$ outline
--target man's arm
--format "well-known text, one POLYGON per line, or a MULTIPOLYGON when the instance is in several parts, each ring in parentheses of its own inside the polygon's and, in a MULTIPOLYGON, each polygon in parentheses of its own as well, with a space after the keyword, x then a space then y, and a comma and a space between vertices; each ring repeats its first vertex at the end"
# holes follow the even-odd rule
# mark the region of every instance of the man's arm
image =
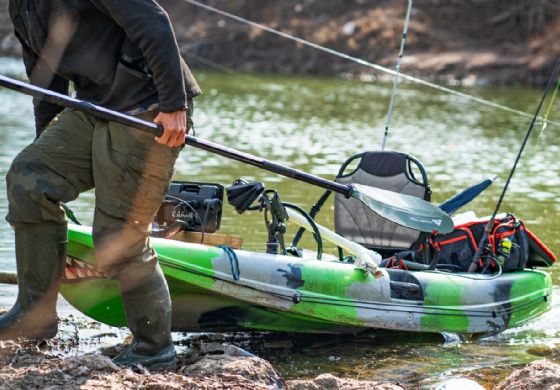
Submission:
MULTIPOLYGON (((22 47, 23 60, 29 80, 34 85, 67 95, 69 88, 69 82, 51 71, 47 64, 40 60, 27 45, 25 41, 16 32, 16 36, 20 42, 22 47)), ((61 106, 53 104, 35 98, 33 99, 36 133, 37 138, 40 134, 53 118, 61 112, 63 108, 61 106)))
POLYGON ((89 0, 102 11, 111 16, 114 20, 125 32, 128 38, 140 48, 152 73, 154 82, 158 93, 160 115, 154 120, 164 126, 164 134, 155 141, 173 147, 183 144, 186 133, 186 119, 184 111, 186 107, 186 95, 179 51, 174 33, 167 13, 153 0, 89 0))
POLYGON ((152 73, 158 94, 160 114, 156 117, 155 122, 162 124, 164 129, 163 135, 155 139, 158 143, 173 147, 184 144, 187 131, 185 111, 187 104, 187 99, 181 64, 181 58, 171 23, 167 14, 154 0, 89 0, 104 13, 111 16, 116 23, 123 29, 129 39, 141 49, 152 73))
POLYGON ((102 11, 110 16, 125 32, 128 38, 140 48, 153 75, 154 82, 157 89, 161 112, 174 112, 185 108, 186 102, 186 96, 178 46, 168 15, 154 0, 89 0, 102 11))

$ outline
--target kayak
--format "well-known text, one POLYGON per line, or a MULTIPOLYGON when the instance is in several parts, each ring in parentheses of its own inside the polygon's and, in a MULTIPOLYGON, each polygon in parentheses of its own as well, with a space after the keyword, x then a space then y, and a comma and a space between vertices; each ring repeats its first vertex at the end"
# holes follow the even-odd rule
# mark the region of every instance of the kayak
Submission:
MULTIPOLYGON (((493 275, 435 270, 422 270, 378 268, 378 259, 357 241, 336 227, 336 206, 335 202, 335 229, 350 247, 355 247, 355 263, 267 254, 154 238, 153 242, 169 285, 173 306, 173 330, 180 331, 266 330, 296 332, 353 333, 368 329, 387 329, 421 332, 451 332, 469 334, 493 333, 525 323, 550 309, 551 279, 547 273, 531 269, 493 275)), ((185 139, 186 144, 325 189, 358 204, 360 208, 349 214, 349 219, 371 213, 405 228, 424 233, 450 233, 453 229, 452 218, 440 208, 427 202, 425 196, 414 196, 381 188, 382 186, 354 181, 350 184, 329 180, 189 135, 185 139)), ((100 273, 95 264, 91 228, 76 225, 69 228, 68 256, 61 292, 71 305, 94 319, 115 326, 126 326, 126 319, 116 282, 100 273)), ((266 210, 265 219, 270 238, 267 245, 271 250, 279 245, 278 238, 287 217, 279 197, 263 187, 237 182, 227 189, 228 201, 239 213, 251 209, 266 210)), ((155 124, 140 120, 76 99, 59 95, 0 75, 0 85, 64 106, 83 111, 159 135, 162 129, 155 124)), ((173 197, 178 202, 170 208, 170 214, 180 226, 187 223, 181 219, 186 216, 206 226, 206 216, 215 215, 215 229, 219 224, 219 211, 224 202, 215 194, 189 197, 189 183, 177 184, 187 189, 185 199, 173 197), (200 218, 194 204, 204 209, 205 219, 200 218), (175 210, 183 210, 179 218, 173 215, 175 210)), ((395 185, 394 176, 402 176, 428 190, 427 179, 421 183, 405 171, 391 164, 385 167, 389 172, 370 171, 372 176, 392 177, 385 184, 395 185)), ((341 172, 337 179, 347 181, 349 177, 341 172)), ((319 234, 315 233, 318 248, 322 246, 319 234)), ((312 229, 318 230, 319 226, 308 221, 312 229)), ((166 228, 157 234, 167 234, 166 228)))
MULTIPOLYGON (((173 308, 173 331, 244 331, 251 330, 314 333, 354 333, 371 329, 381 329, 435 333, 484 334, 495 333, 527 323, 551 308, 552 284, 549 273, 533 269, 495 275, 422 270, 380 269, 374 274, 358 269, 351 263, 335 259, 327 260, 252 252, 159 238, 151 238, 169 286, 173 308)), ((96 266, 90 227, 70 225, 68 252, 64 279, 60 291, 68 302, 87 316, 112 326, 126 326, 126 318, 116 281, 101 274, 96 266)))

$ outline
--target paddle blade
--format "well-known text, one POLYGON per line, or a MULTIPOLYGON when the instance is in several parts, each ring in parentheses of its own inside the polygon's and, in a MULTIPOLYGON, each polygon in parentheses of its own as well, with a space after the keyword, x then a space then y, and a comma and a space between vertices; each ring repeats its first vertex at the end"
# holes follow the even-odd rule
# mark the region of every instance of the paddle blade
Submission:
POLYGON ((488 178, 477 184, 467 188, 462 191, 439 205, 439 208, 449 214, 452 214, 460 208, 474 199, 479 195, 487 188, 492 184, 495 178, 488 178))
POLYGON ((359 200, 367 207, 382 217, 400 225, 420 231, 430 233, 437 230, 438 232, 443 234, 451 232, 454 226, 450 217, 438 207, 430 203, 419 198, 377 188, 356 184, 352 184, 353 190, 351 196, 359 200))

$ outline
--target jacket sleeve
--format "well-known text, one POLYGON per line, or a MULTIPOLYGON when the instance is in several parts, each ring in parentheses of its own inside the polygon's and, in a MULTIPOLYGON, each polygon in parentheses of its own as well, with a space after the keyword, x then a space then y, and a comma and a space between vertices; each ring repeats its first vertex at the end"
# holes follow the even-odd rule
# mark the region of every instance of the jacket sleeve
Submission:
POLYGON ((156 87, 161 111, 166 112, 177 111, 186 107, 186 98, 185 87, 178 45, 167 13, 153 0, 91 0, 100 10, 111 17, 125 32, 128 38, 141 49, 153 76, 154 83, 156 87))
MULTIPOLYGON (((32 52, 23 39, 16 32, 16 36, 21 44, 24 64, 26 69, 26 72, 31 84, 57 92, 63 94, 68 94, 69 88, 69 82, 51 71, 49 67, 32 52)), ((51 120, 63 110, 63 107, 34 98, 33 99, 34 110, 36 133, 37 138, 51 120)))

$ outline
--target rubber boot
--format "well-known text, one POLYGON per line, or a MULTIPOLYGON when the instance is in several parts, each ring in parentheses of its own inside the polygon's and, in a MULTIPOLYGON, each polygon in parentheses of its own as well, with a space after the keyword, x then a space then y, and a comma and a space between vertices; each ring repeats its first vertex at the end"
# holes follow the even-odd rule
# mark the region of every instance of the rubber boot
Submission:
POLYGON ((18 293, 16 302, 10 311, 0 316, 0 340, 24 338, 30 340, 42 340, 54 337, 58 329, 58 320, 56 312, 56 304, 66 258, 67 234, 67 226, 51 222, 36 224, 18 224, 15 228, 15 235, 16 257, 18 280, 18 293))
POLYGON ((119 280, 121 292, 129 327, 133 335, 133 340, 130 346, 123 352, 113 359, 114 363, 124 366, 132 366, 141 365, 146 368, 155 369, 163 369, 172 367, 175 362, 176 353, 171 336, 171 302, 167 284, 160 267, 158 265, 152 275, 138 281, 119 280))

